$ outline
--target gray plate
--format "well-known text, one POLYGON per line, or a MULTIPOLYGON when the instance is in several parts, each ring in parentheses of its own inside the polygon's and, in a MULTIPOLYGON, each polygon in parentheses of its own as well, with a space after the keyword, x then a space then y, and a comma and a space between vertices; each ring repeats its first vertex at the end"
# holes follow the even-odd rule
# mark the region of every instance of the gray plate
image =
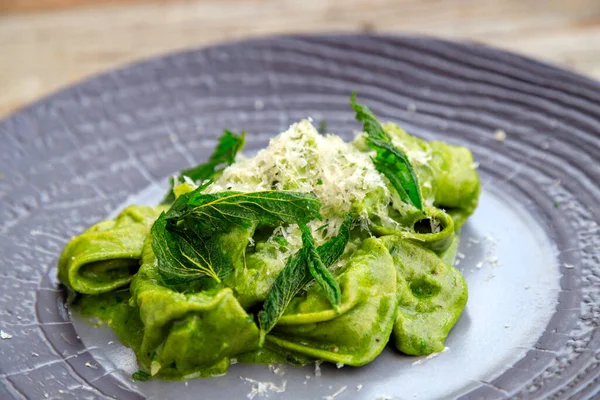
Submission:
POLYGON ((268 382, 264 396, 288 399, 321 398, 339 393, 335 399, 524 398, 592 398, 600 394, 600 231, 599 227, 600 85, 586 78, 518 56, 477 45, 422 38, 356 35, 352 36, 285 37, 249 41, 180 53, 116 70, 67 89, 17 113, 0 123, 0 312, 0 398, 167 398, 237 399, 252 395, 257 381, 268 382), (64 305, 64 293, 55 279, 57 257, 69 238, 130 202, 154 203, 162 196, 168 175, 206 158, 222 128, 248 131, 248 151, 264 147, 270 137, 300 118, 327 119, 329 130, 349 137, 357 127, 348 103, 352 89, 383 119, 398 121, 413 134, 469 146, 478 160, 484 185, 480 208, 465 227, 457 266, 466 276, 471 291, 467 309, 447 340, 447 351, 430 358, 410 358, 388 349, 372 364, 359 368, 322 365, 320 377, 310 368, 234 365, 227 376, 183 382, 131 383, 130 374, 137 369, 131 351, 120 345, 109 330, 92 328, 70 316, 64 305), (494 132, 500 128, 508 134, 505 141, 494 140, 494 132))

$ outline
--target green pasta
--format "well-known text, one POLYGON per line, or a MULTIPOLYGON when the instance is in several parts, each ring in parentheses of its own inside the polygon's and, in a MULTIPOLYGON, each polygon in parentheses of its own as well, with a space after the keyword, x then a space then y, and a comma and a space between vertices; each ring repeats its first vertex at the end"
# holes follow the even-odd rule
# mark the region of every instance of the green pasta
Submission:
POLYGON ((394 325, 393 338, 397 347, 401 352, 411 355, 423 355, 442 351, 444 347, 444 342, 449 332, 458 320, 467 300, 468 295, 466 281, 457 269, 445 263, 433 252, 414 243, 395 236, 386 236, 381 239, 391 255, 397 272, 398 313, 394 325))
POLYGON ((58 277, 73 295, 71 305, 83 315, 112 327, 122 343, 134 350, 140 370, 132 377, 137 380, 209 377, 226 373, 233 360, 250 363, 279 362, 302 364, 317 360, 359 367, 373 361, 391 340, 399 351, 412 356, 439 352, 466 305, 468 292, 464 277, 452 264, 458 247, 460 230, 477 206, 480 190, 479 177, 470 151, 463 147, 418 139, 392 123, 380 124, 373 112, 352 98, 352 105, 366 132, 349 143, 334 135, 323 135, 306 119, 295 124, 271 141, 268 147, 252 158, 236 157, 245 137, 227 131, 210 160, 179 175, 166 197, 168 205, 155 207, 129 206, 115 218, 96 224, 69 242, 59 260, 58 277))
POLYGON ((138 269, 143 245, 152 225, 164 208, 159 207, 129 206, 114 219, 101 222, 91 227, 68 243, 61 256, 58 263, 58 273, 60 281, 74 291, 85 294, 97 294, 107 292, 128 285, 138 269))
POLYGON ((284 349, 326 361, 356 366, 360 366, 371 362, 385 347, 393 327, 396 313, 396 271, 390 254, 379 239, 369 238, 362 242, 360 248, 355 251, 350 261, 339 270, 336 277, 342 290, 342 300, 339 313, 331 308, 322 289, 313 285, 304 296, 295 298, 290 304, 275 329, 272 335, 267 336, 267 340, 284 349))

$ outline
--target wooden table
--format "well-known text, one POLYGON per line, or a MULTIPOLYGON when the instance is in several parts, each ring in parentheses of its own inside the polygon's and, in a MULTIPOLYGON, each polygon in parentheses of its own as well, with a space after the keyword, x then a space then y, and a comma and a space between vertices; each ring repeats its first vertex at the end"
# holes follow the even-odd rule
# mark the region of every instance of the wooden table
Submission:
POLYGON ((600 0, 305 0, 301 1, 285 0, 120 1, 79 0, 0 0, 0 117, 52 91, 112 67, 175 50, 253 36, 296 32, 380 31, 424 34, 474 40, 518 52, 562 65, 600 80, 600 0))

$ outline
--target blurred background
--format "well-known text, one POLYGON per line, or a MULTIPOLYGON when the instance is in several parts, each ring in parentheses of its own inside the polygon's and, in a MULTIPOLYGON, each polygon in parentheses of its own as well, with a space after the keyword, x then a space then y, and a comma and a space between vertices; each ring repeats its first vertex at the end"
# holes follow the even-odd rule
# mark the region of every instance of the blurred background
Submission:
POLYGON ((270 34, 300 32, 387 32, 427 34, 447 38, 473 40, 517 52, 566 67, 600 80, 600 0, 282 0, 61 0, 0 0, 0 117, 52 91, 106 69, 144 58, 176 50, 230 40, 270 34))

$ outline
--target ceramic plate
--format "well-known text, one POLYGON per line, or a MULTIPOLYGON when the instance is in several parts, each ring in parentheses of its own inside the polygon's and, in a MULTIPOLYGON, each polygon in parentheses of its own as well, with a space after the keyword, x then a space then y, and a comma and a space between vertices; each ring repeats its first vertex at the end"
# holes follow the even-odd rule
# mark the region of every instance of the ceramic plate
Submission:
POLYGON ((361 35, 281 37, 247 41, 173 54, 112 71, 64 90, 16 113, 0 124, 0 398, 231 399, 267 396, 273 399, 412 399, 593 398, 600 394, 600 232, 598 227, 600 196, 600 84, 584 77, 516 55, 470 43, 455 43, 426 38, 361 35), (327 121, 329 131, 350 136, 358 128, 348 103, 352 89, 384 120, 396 121, 414 135, 469 146, 478 162, 483 184, 480 207, 462 231, 462 243, 456 263, 468 280, 470 297, 466 310, 446 341, 447 350, 433 357, 409 358, 389 348, 369 366, 357 368, 323 365, 319 375, 314 366, 277 368, 235 364, 226 376, 182 382, 132 382, 130 376, 137 368, 131 351, 119 344, 110 330, 90 327, 70 315, 56 277, 56 259, 68 240, 91 224, 113 214, 129 202, 155 204, 163 195, 169 175, 207 158, 223 128, 247 132, 247 152, 253 152, 293 122, 306 117, 327 121), (257 382, 271 382, 262 393, 257 382))

